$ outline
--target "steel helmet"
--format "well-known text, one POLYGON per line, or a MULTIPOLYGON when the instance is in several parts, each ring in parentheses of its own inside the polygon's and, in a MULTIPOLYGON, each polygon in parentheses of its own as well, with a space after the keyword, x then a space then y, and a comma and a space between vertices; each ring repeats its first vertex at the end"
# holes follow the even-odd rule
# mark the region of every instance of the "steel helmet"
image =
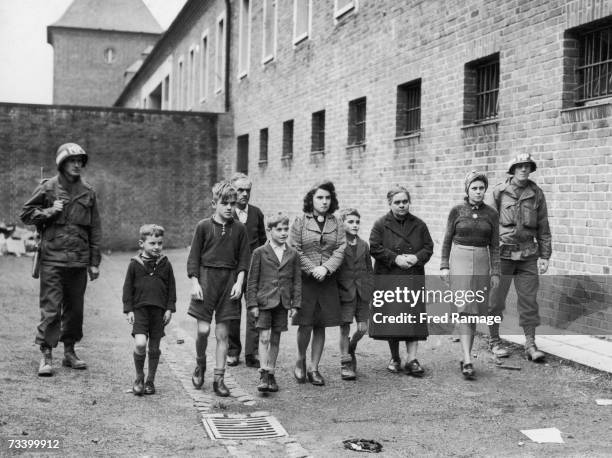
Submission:
POLYGON ((56 156, 56 164, 59 171, 63 162, 70 157, 79 156, 82 158, 84 167, 87 164, 88 158, 87 154, 82 147, 75 143, 65 143, 60 146, 57 151, 56 156))
POLYGON ((514 167, 519 164, 527 163, 531 165, 531 172, 534 172, 537 168, 536 162, 533 159, 529 153, 521 153, 516 156, 509 162, 508 167, 507 173, 513 176, 514 172, 514 167))

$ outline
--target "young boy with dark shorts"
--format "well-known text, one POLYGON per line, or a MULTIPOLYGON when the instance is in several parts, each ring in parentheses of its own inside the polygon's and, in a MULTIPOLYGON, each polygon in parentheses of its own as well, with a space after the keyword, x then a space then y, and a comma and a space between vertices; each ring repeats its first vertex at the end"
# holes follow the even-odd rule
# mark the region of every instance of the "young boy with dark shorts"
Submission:
POLYGON ((360 225, 360 215, 357 209, 351 208, 341 210, 340 215, 343 222, 347 242, 343 262, 338 271, 338 286, 341 302, 341 312, 342 322, 340 329, 341 375, 342 380, 356 380, 356 359, 355 354, 357 343, 367 331, 367 321, 369 309, 369 302, 372 294, 373 284, 373 274, 372 263, 368 244, 358 236, 360 225), (350 326, 354 318, 357 323, 357 329, 349 340, 350 326))
POLYGON ((232 211, 236 204, 237 192, 227 180, 214 184, 212 206, 214 213, 212 217, 200 221, 196 227, 187 262, 187 272, 192 284, 191 299, 188 314, 197 319, 196 357, 196 366, 192 378, 193 385, 199 390, 203 385, 206 368, 206 352, 211 323, 214 315, 215 321, 216 350, 215 357, 216 363, 214 371, 213 389, 217 396, 228 397, 230 393, 224 382, 225 366, 228 348, 228 336, 229 322, 240 318, 241 311, 240 298, 242 294, 244 278, 249 266, 250 255, 248 237, 245 226, 233 218, 232 211))
POLYGON ((259 333, 260 381, 256 388, 261 392, 277 392, 279 388, 275 378, 275 369, 279 348, 281 333, 288 330, 287 323, 287 315, 292 316, 300 308, 301 296, 301 272, 298 252, 286 243, 289 233, 289 219, 287 215, 280 213, 269 218, 266 223, 269 238, 268 243, 254 250, 249 272, 247 288, 247 306, 249 311, 256 320, 256 327, 259 333))
POLYGON ((145 224, 140 229, 139 245, 142 252, 130 260, 123 288, 123 308, 129 324, 133 325, 132 335, 135 342, 135 347, 133 356, 136 370, 136 379, 133 385, 133 394, 138 395, 155 393, 154 381, 161 352, 159 348, 161 339, 164 335, 164 328, 170 321, 172 315, 175 311, 176 295, 175 279, 170 261, 162 253, 164 233, 164 227, 152 224, 145 224), (148 375, 145 383, 144 379, 144 365, 146 357, 147 343, 148 345, 148 375))

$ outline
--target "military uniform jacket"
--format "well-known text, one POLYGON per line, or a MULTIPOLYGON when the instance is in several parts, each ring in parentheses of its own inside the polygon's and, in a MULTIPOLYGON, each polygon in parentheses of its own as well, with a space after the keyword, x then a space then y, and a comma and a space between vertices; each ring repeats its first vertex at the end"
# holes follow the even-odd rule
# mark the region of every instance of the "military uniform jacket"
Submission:
POLYGON ((506 253, 523 251, 523 258, 539 257, 545 259, 549 259, 551 255, 551 233, 548 218, 546 201, 543 191, 530 179, 519 197, 515 191, 516 187, 512 182, 512 177, 505 182, 496 185, 492 194, 492 202, 486 202, 499 212, 499 236, 501 248, 501 257, 509 257, 506 253))
POLYGON ((271 245, 268 243, 253 252, 248 278, 246 295, 248 308, 257 307, 261 309, 272 309, 281 304, 287 309, 301 307, 301 272, 299 256, 295 249, 287 245, 283 253, 282 259, 279 263, 278 258, 271 245))
POLYGON ((36 226, 41 236, 41 263, 67 267, 77 267, 98 266, 100 262, 101 225, 95 193, 92 187, 80 179, 75 183, 68 183, 60 174, 50 179, 43 181, 35 190, 32 197, 25 203, 20 218, 26 224, 36 226), (61 200, 65 203, 62 212, 53 214, 52 208, 54 200, 61 200))

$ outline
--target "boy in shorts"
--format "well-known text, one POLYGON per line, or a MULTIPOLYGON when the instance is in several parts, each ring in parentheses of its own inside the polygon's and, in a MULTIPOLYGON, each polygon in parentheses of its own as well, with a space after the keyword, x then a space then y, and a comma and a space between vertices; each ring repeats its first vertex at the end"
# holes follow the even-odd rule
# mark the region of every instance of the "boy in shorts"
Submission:
POLYGON ((279 388, 274 376, 279 347, 281 332, 287 331, 287 310, 291 318, 300 307, 301 297, 301 272, 298 252, 286 243, 289 233, 289 217, 281 212, 267 219, 266 226, 269 238, 268 243, 254 250, 249 272, 247 287, 247 305, 249 312, 256 318, 256 327, 259 333, 260 383, 256 386, 259 392, 277 392, 279 388))
POLYGON ((347 243, 343 262, 338 271, 338 289, 340 294, 342 323, 340 327, 341 376, 342 380, 356 380, 356 361, 355 354, 357 343, 367 331, 367 320, 369 309, 369 302, 372 294, 373 284, 373 272, 370 251, 367 243, 358 236, 360 225, 360 215, 357 209, 351 208, 341 210, 340 215, 345 230, 347 243), (357 329, 349 340, 350 326, 354 317, 357 323, 357 329))
POLYGON ((155 394, 154 380, 161 352, 159 348, 161 339, 164 335, 164 326, 170 322, 172 315, 175 311, 176 295, 175 279, 170 261, 162 253, 164 233, 164 228, 154 224, 145 224, 139 230, 140 238, 138 242, 141 252, 130 261, 123 287, 123 309, 129 324, 133 325, 132 335, 135 342, 135 347, 133 356, 136 372, 136 379, 133 385, 133 391, 134 395, 155 394), (145 383, 144 379, 144 367, 147 345, 148 343, 148 375, 145 383))
POLYGON ((187 272, 192 284, 191 299, 188 314, 197 319, 196 357, 196 366, 192 378, 193 385, 199 390, 203 385, 206 368, 206 352, 211 323, 214 314, 215 322, 216 350, 213 389, 218 396, 229 396, 230 392, 224 383, 225 366, 228 349, 228 336, 229 322, 240 318, 241 311, 240 302, 245 274, 249 266, 250 252, 247 231, 244 225, 233 218, 232 212, 236 204, 237 192, 226 180, 213 185, 213 193, 212 206, 214 213, 212 217, 200 221, 196 227, 187 262, 187 272))

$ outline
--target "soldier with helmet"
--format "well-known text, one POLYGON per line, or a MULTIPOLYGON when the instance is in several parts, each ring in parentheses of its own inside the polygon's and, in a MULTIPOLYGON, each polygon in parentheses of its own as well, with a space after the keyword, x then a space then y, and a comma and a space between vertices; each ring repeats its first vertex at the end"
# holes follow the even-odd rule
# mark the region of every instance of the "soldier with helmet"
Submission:
POLYGON ((20 219, 26 224, 35 225, 41 236, 40 267, 40 302, 41 320, 38 326, 35 341, 43 354, 38 371, 39 376, 52 376, 52 350, 61 340, 64 345, 64 357, 62 365, 76 369, 86 369, 87 364, 76 355, 73 345, 82 339, 83 307, 88 272, 92 281, 99 276, 101 227, 96 198, 93 188, 81 179, 81 172, 87 163, 88 157, 85 151, 76 143, 65 143, 58 148, 56 158, 58 174, 51 179, 43 180, 23 208, 20 219))
MULTIPOLYGON (((490 314, 494 316, 502 316, 508 292, 513 279, 518 299, 519 325, 523 328, 525 336, 525 355, 529 360, 540 361, 544 359, 544 353, 537 349, 535 342, 535 329, 540 323, 537 296, 539 284, 539 274, 544 274, 548 269, 551 252, 551 233, 548 220, 546 201, 542 189, 529 179, 529 175, 536 170, 537 166, 530 154, 524 153, 518 155, 510 161, 507 172, 510 176, 504 183, 500 183, 493 189, 491 205, 499 212, 500 265, 501 277, 499 287, 491 293, 490 314)), ((509 356, 508 350, 502 346, 499 334, 499 325, 489 326, 491 351, 498 357, 509 356)))

